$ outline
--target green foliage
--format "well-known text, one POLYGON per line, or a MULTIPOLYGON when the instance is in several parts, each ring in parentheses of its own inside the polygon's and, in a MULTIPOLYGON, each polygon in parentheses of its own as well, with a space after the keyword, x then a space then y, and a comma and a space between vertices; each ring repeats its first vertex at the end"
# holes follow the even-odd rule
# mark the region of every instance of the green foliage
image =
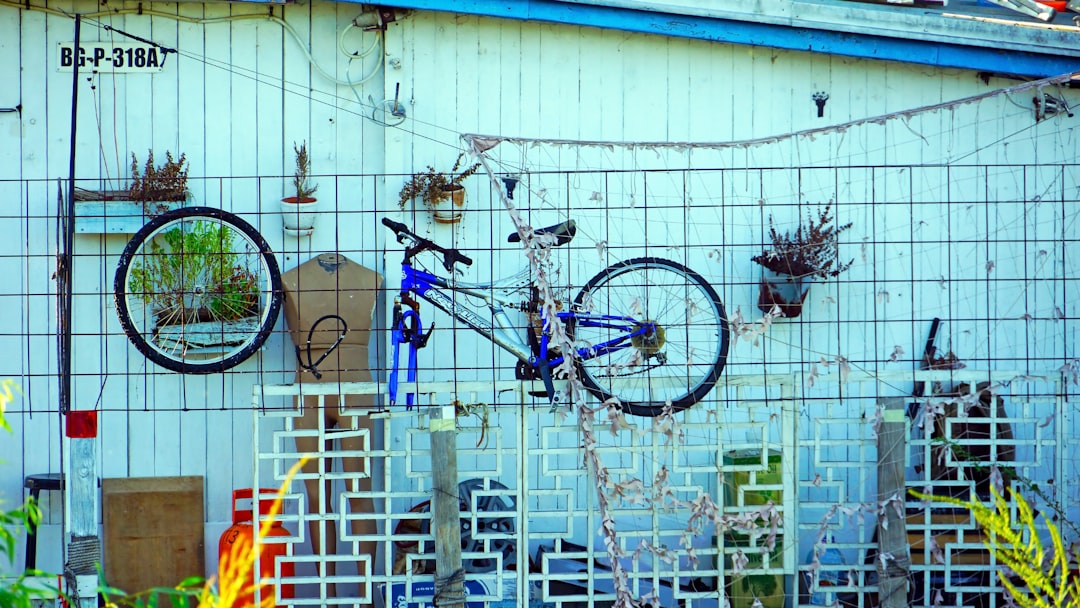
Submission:
POLYGON ((302 199, 312 198, 319 186, 310 184, 309 179, 311 167, 310 158, 306 146, 306 141, 299 144, 294 143, 294 148, 296 164, 294 175, 293 183, 297 198, 302 199))
POLYGON ((190 577, 182 581, 174 587, 161 587, 153 588, 134 594, 128 594, 121 590, 108 586, 105 581, 99 568, 99 585, 98 592, 104 600, 104 608, 157 608, 161 606, 170 606, 174 608, 194 608, 201 605, 204 598, 206 581, 201 577, 196 576, 190 577))
MULTIPOLYGON (((18 531, 25 530, 40 523, 41 514, 39 509, 32 499, 28 499, 20 508, 9 511, 0 511, 0 544, 10 564, 15 565, 15 549, 18 531)), ((32 599, 52 596, 55 592, 28 584, 28 577, 41 573, 36 571, 24 572, 13 581, 0 586, 0 606, 15 608, 30 608, 32 599)))
POLYGON ((450 171, 446 172, 437 172, 432 166, 428 166, 426 171, 414 174, 403 186, 399 194, 399 206, 404 207, 410 199, 419 199, 429 207, 433 207, 438 203, 450 199, 453 191, 460 188, 464 179, 476 173, 481 163, 477 163, 461 171, 462 162, 465 156, 464 152, 459 155, 450 171))
POLYGON ((852 265, 853 259, 845 263, 838 263, 838 238, 840 234, 851 227, 851 222, 841 226, 832 226, 833 219, 830 214, 831 202, 820 209, 816 221, 808 210, 805 224, 800 224, 794 233, 787 232, 782 235, 778 233, 771 215, 769 235, 773 248, 751 258, 755 262, 775 272, 796 277, 819 277, 823 279, 837 276, 852 265))
POLYGON ((968 508, 984 533, 984 543, 991 551, 1002 568, 997 571, 998 577, 1017 605, 1023 608, 1080 608, 1080 573, 1070 570, 1069 556, 1059 530, 1049 518, 1045 519, 1053 550, 1048 554, 1040 539, 1036 523, 1037 515, 1021 494, 1009 489, 1010 497, 1015 504, 1017 516, 1013 522, 1010 505, 995 488, 991 487, 993 495, 992 506, 988 506, 974 498, 966 502, 952 497, 930 496, 912 490, 911 494, 921 499, 968 508))
POLYGON ((187 189, 188 171, 185 154, 181 153, 178 160, 174 159, 170 152, 166 150, 166 162, 159 167, 154 164, 153 150, 150 150, 144 167, 141 172, 136 155, 132 152, 131 171, 131 184, 129 190, 129 200, 142 202, 146 213, 152 217, 169 209, 166 203, 186 200, 191 192, 187 189))
POLYGON ((234 234, 219 223, 202 220, 194 220, 164 232, 150 243, 149 252, 132 265, 130 292, 141 296, 142 300, 153 308, 160 324, 191 323, 210 320, 223 321, 237 320, 254 314, 259 302, 258 280, 242 263, 242 254, 234 252, 234 234))
MULTIPOLYGON (((9 563, 15 565, 15 551, 18 532, 40 524, 41 512, 33 500, 28 498, 24 504, 16 509, 8 511, 0 511, 0 546, 9 563)), ((32 608, 31 600, 55 596, 56 590, 29 585, 29 577, 40 574, 36 571, 24 572, 12 581, 0 585, 0 606, 7 608, 32 608)), ((0 385, 0 428, 12 432, 5 416, 7 407, 13 400, 17 387, 12 379, 6 379, 0 385)))

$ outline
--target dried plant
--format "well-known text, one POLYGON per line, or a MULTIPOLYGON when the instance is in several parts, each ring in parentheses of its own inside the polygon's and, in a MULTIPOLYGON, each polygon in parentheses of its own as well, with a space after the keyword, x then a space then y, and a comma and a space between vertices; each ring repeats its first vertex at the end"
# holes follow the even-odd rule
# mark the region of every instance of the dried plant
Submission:
POLYGON ((935 347, 931 346, 927 359, 927 369, 936 370, 957 370, 966 368, 966 365, 950 350, 943 353, 935 347))
POLYGON ((427 167, 426 171, 414 174, 403 186, 399 194, 399 206, 404 207, 410 199, 419 199, 428 207, 433 208, 436 204, 450 199, 453 191, 462 187, 462 182, 477 171, 480 166, 479 162, 472 165, 462 170, 462 163, 465 155, 463 151, 457 158, 451 170, 447 172, 437 172, 431 165, 427 167))
POLYGON ((794 277, 817 277, 824 278, 835 277, 852 265, 853 259, 845 263, 838 262, 838 236, 852 226, 850 222, 841 226, 834 226, 830 203, 819 210, 817 220, 808 210, 805 224, 800 224, 794 233, 787 232, 782 235, 778 232, 771 216, 769 234, 773 248, 751 258, 755 262, 775 272, 790 275, 794 277))
POLYGON ((317 191, 318 185, 312 185, 309 181, 311 166, 310 158, 306 146, 306 141, 299 144, 294 143, 295 158, 296 164, 293 181, 297 199, 312 199, 315 192, 317 191))
POLYGON ((142 170, 135 154, 131 155, 131 184, 128 192, 130 200, 142 203, 147 214, 151 216, 155 216, 167 210, 169 206, 165 203, 186 200, 190 193, 187 186, 188 174, 186 155, 181 153, 178 159, 174 159, 170 152, 166 150, 166 162, 160 166, 155 166, 153 151, 149 149, 147 159, 142 170))

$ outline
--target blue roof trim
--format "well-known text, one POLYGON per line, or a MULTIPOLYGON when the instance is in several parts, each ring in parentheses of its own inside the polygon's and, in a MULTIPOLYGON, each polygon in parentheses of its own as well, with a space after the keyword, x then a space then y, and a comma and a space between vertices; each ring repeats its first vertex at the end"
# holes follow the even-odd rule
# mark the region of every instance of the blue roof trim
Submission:
POLYGON ((1040 53, 928 41, 909 38, 852 33, 723 19, 719 19, 545 0, 386 0, 379 4, 390 7, 449 12, 519 20, 530 20, 613 29, 721 42, 832 54, 852 57, 886 60, 1040 78, 1080 71, 1080 58, 1040 53))

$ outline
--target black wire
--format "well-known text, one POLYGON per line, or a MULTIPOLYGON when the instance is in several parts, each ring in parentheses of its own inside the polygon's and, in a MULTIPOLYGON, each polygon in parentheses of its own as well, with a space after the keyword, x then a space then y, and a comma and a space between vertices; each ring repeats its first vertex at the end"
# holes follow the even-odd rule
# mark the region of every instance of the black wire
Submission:
POLYGON ((164 46, 157 42, 129 33, 106 24, 101 24, 101 27, 107 31, 112 31, 129 38, 157 48, 161 50, 163 54, 162 59, 162 65, 163 67, 169 53, 179 53, 176 49, 164 46))
POLYGON ((302 356, 302 351, 299 345, 295 346, 297 359, 301 368, 312 372, 316 379, 322 379, 322 374, 316 367, 337 348, 344 338, 348 331, 347 323, 341 316, 333 314, 327 314, 317 319, 310 328, 306 342, 307 362, 305 365, 302 356), (337 319, 341 325, 341 330, 339 335, 335 342, 316 360, 312 362, 312 338, 317 327, 320 323, 328 319, 337 319))

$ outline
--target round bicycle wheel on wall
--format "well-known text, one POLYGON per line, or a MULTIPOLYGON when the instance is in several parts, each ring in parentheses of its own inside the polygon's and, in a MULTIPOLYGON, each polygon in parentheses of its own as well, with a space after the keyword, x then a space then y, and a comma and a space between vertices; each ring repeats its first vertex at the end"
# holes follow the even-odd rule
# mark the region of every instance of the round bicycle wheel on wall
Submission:
MULTIPOLYGON (((704 278, 681 264, 660 258, 647 257, 627 260, 609 267, 591 279, 573 301, 575 310, 602 316, 607 319, 632 319, 649 323, 653 330, 628 339, 632 348, 611 349, 598 356, 582 359, 578 364, 583 385, 600 400, 618 399, 623 410, 634 415, 655 417, 667 410, 681 411, 702 400, 713 388, 726 364, 730 335, 724 307, 717 293, 704 278)), ((588 313, 569 319, 568 330, 577 345, 586 349, 620 340, 624 330, 615 323, 593 322, 588 313)))
POLYGON ((114 283, 117 313, 127 336, 141 353, 159 366, 181 373, 201 374, 225 371, 250 357, 267 339, 276 321, 281 306, 281 276, 275 257, 264 239, 249 223, 232 213, 213 208, 191 207, 171 211, 153 219, 137 232, 121 254, 114 283))

